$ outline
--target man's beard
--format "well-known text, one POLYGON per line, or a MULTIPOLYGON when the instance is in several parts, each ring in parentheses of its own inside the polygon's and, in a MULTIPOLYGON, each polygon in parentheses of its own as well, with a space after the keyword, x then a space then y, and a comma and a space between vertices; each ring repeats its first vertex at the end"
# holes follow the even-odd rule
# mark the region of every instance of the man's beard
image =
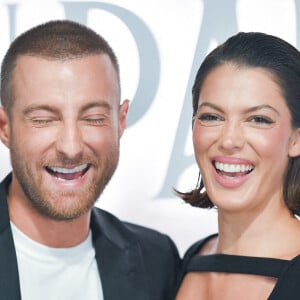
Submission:
MULTIPOLYGON (((43 176, 41 176, 31 168, 22 154, 14 145, 11 149, 11 161, 14 173, 25 195, 36 210, 41 214, 53 220, 66 221, 75 219, 91 210, 100 195, 111 178, 118 164, 119 152, 119 146, 117 145, 113 148, 107 156, 100 159, 77 160, 72 162, 73 165, 81 165, 83 160, 90 162, 96 172, 85 188, 80 190, 68 191, 52 192, 42 181, 43 176)), ((54 162, 63 166, 66 161, 71 165, 71 160, 61 157, 54 162)), ((37 169, 42 172, 46 172, 45 168, 45 162, 41 162, 37 169)))

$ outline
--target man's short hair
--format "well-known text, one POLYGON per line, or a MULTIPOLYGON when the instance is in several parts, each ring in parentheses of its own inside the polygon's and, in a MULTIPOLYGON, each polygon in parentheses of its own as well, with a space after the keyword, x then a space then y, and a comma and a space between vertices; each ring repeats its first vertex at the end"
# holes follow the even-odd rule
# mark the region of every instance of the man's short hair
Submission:
POLYGON ((112 49, 105 39, 94 31, 85 26, 75 22, 67 20, 58 20, 45 23, 32 28, 17 37, 11 44, 3 60, 1 68, 1 101, 2 105, 7 112, 10 112, 14 100, 13 77, 13 72, 17 63, 18 56, 25 55, 40 57, 51 60, 66 60, 78 58, 91 55, 104 54, 108 55, 116 71, 118 78, 118 84, 120 89, 119 69, 117 57, 112 49))

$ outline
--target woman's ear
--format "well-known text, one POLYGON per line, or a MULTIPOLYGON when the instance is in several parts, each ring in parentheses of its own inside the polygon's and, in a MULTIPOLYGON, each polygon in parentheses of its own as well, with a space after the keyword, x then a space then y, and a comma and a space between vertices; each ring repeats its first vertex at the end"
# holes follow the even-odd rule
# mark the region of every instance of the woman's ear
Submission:
POLYGON ((9 149, 10 141, 10 129, 9 118, 7 113, 1 106, 0 108, 0 138, 4 145, 5 144, 9 149))
POLYGON ((289 156, 291 157, 295 157, 300 156, 300 128, 297 128, 293 134, 293 137, 292 135, 289 151, 289 156))

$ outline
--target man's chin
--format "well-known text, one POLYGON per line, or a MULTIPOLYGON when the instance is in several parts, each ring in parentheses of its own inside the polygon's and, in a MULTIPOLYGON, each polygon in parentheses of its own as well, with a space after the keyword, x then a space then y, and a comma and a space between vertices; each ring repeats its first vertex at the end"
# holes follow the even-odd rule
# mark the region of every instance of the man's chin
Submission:
POLYGON ((56 204, 49 204, 49 202, 37 203, 33 203, 36 210, 43 216, 56 221, 71 221, 76 219, 86 214, 93 208, 95 201, 91 200, 87 202, 87 199, 77 199, 74 201, 75 197, 71 197, 70 201, 66 199, 73 195, 65 196, 67 195, 61 195, 60 203, 55 205, 56 204), (73 206, 72 204, 67 205, 66 202, 76 202, 73 206), (62 203, 65 203, 65 205, 61 206, 62 203))

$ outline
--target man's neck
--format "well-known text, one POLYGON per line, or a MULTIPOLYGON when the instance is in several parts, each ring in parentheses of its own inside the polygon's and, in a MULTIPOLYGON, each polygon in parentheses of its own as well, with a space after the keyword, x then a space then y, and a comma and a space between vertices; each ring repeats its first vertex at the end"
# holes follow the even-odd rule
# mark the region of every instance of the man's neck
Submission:
POLYGON ((55 220, 45 216, 38 212, 25 197, 19 197, 18 194, 9 194, 8 201, 8 206, 10 219, 18 229, 30 238, 40 243, 50 247, 63 248, 73 247, 79 244, 87 238, 89 230, 91 213, 90 211, 75 219, 65 221, 55 220))

